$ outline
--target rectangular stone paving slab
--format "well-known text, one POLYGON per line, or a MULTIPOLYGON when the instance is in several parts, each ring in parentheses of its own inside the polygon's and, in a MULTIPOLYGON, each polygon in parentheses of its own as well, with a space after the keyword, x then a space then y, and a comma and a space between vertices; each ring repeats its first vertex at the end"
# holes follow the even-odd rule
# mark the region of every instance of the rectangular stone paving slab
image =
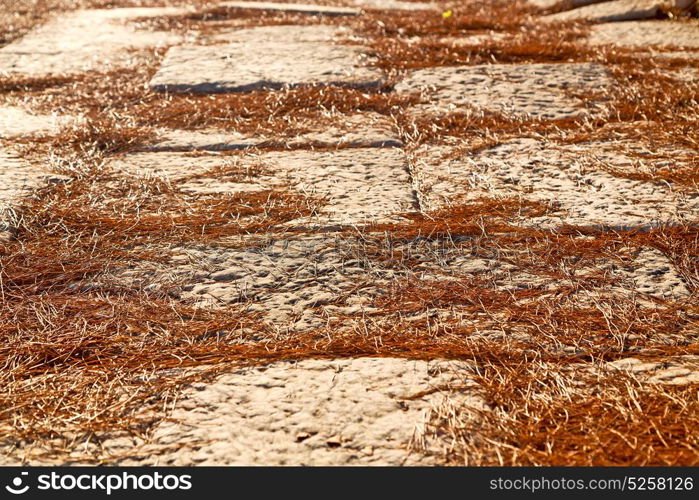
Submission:
POLYGON ((458 111, 473 107, 509 114, 529 116, 542 119, 561 119, 586 114, 585 102, 569 95, 569 90, 594 90, 611 83, 608 74, 603 65, 582 63, 578 64, 500 64, 473 66, 456 66, 421 69, 410 74, 395 87, 397 92, 422 92, 430 103, 416 107, 416 112, 442 112, 458 111))
POLYGON ((328 201, 317 216, 305 221, 295 221, 290 224, 352 224, 388 220, 395 214, 414 209, 415 201, 403 151, 393 148, 350 148, 333 151, 276 151, 264 153, 232 156, 204 155, 193 156, 179 153, 140 153, 127 156, 122 160, 113 162, 113 167, 139 175, 155 175, 164 177, 176 182, 196 172, 204 175, 179 185, 182 189, 199 193, 218 193, 290 188, 311 195, 320 197, 328 201), (262 174, 232 181, 216 173, 222 167, 234 167, 239 171, 244 172, 262 166, 265 170, 262 174))
POLYGON ((611 44, 623 46, 630 46, 646 48, 650 46, 664 47, 669 46, 675 46, 695 49, 699 48, 699 21, 675 22, 664 20, 650 20, 646 21, 630 21, 622 24, 614 23, 605 23, 592 26, 588 40, 594 44, 611 44))
POLYGON ((277 11, 329 16, 355 16, 360 14, 360 10, 346 7, 321 5, 294 3, 287 3, 243 1, 232 1, 219 4, 219 7, 248 9, 270 11, 277 11))
POLYGON ((586 20, 602 22, 613 22, 626 21, 638 19, 647 19, 655 17, 666 3, 659 0, 615 0, 593 4, 547 16, 547 19, 559 21, 564 20, 586 20))
POLYGON ((42 135, 56 133, 62 127, 68 125, 76 119, 74 117, 70 117, 54 115, 33 114, 22 108, 13 106, 4 106, 0 105, 0 139, 18 136, 35 135, 42 135))
POLYGON ((444 148, 427 146, 417 152, 416 175, 420 180, 424 208, 433 209, 483 198, 521 198, 548 202, 557 205, 562 211, 544 217, 531 219, 531 224, 553 225, 568 224, 588 226, 606 225, 622 229, 634 227, 643 228, 663 222, 677 222, 683 218, 694 221, 699 215, 699 195, 689 195, 662 182, 649 182, 614 176, 605 170, 605 166, 612 166, 621 170, 634 167, 636 161, 631 154, 625 155, 624 150, 633 146, 624 143, 592 144, 557 146, 532 139, 516 139, 469 155, 463 158, 447 159, 444 148))
POLYGON ((81 10, 62 15, 26 35, 21 39, 0 49, 0 72, 12 72, 34 76, 77 73, 92 70, 101 70, 118 61, 120 57, 129 58, 128 49, 139 49, 176 43, 181 39, 177 35, 165 32, 151 32, 137 29, 128 25, 127 20, 142 17, 183 14, 189 10, 170 8, 123 8, 125 9, 81 10))
POLYGON ((426 426, 430 409, 444 403, 448 395, 455 407, 477 412, 487 410, 485 402, 472 391, 464 389, 459 392, 448 388, 467 385, 472 375, 468 363, 438 360, 430 362, 390 358, 360 358, 333 360, 304 360, 297 363, 279 362, 256 368, 246 368, 224 375, 211 384, 198 384, 181 396, 171 419, 155 428, 151 442, 140 450, 117 448, 117 441, 104 444, 117 455, 130 457, 120 465, 153 464, 174 465, 435 465, 437 454, 409 453, 411 440, 425 440, 423 446, 436 453, 445 445, 426 426))
MULTIPOLYGON (((239 41, 220 45, 198 46, 182 46, 171 48, 166 55, 161 67, 150 83, 154 90, 205 93, 237 92, 263 88, 273 89, 303 85, 338 85, 352 87, 376 87, 382 83, 382 75, 379 69, 363 66, 362 47, 341 45, 317 41, 293 41, 293 27, 283 26, 277 29, 241 30, 239 41), (271 32, 277 35, 270 37, 271 32)), ((321 27, 322 37, 328 33, 326 27, 321 27)))
POLYGON ((147 151, 180 151, 197 150, 220 151, 262 147, 312 148, 343 147, 401 147, 402 143, 390 118, 374 113, 363 113, 347 116, 342 115, 332 118, 331 123, 309 124, 309 128, 317 129, 299 135, 289 136, 251 136, 229 131, 223 131, 214 129, 193 131, 168 129, 160 131, 160 140, 155 144, 146 148, 147 151))
POLYGON ((0 150, 0 241, 8 238, 11 233, 11 222, 9 218, 9 213, 18 202, 44 183, 53 180, 58 181, 66 178, 65 177, 49 173, 7 151, 0 150))
POLYGON ((415 11, 436 10, 440 7, 434 3, 412 2, 396 0, 350 0, 351 4, 357 7, 365 9, 396 10, 415 11))

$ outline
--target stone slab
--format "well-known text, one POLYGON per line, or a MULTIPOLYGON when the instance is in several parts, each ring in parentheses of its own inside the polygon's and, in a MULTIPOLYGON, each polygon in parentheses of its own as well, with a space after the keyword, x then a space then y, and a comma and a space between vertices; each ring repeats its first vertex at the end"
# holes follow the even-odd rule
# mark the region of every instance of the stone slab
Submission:
MULTIPOLYGON (((682 218, 695 221, 699 216, 699 195, 690 195, 663 182, 649 182, 614 176, 605 170, 605 166, 612 166, 620 170, 638 168, 638 159, 623 153, 633 149, 633 145, 619 142, 611 143, 558 146, 533 139, 517 139, 456 159, 445 159, 442 148, 426 146, 417 152, 416 175, 420 180, 421 199, 426 210, 485 197, 505 198, 512 197, 556 203, 562 211, 556 214, 530 219, 531 223, 554 227, 563 224, 590 226, 606 225, 621 229, 637 227, 644 228, 663 222, 677 222, 682 218)), ((642 160, 649 165, 667 166, 668 159, 656 160, 642 160)))
POLYGON ((48 173, 37 166, 33 165, 8 151, 0 148, 0 241, 11 237, 12 227, 10 214, 14 206, 24 197, 30 195, 32 191, 47 182, 64 180, 64 177, 48 173))
POLYGON ((276 11, 296 13, 301 13, 313 15, 334 16, 355 16, 361 13, 359 9, 338 6, 320 5, 296 3, 286 3, 245 1, 232 1, 219 4, 219 7, 271 11, 276 11))
POLYGON ((58 131, 60 127, 69 123, 70 119, 66 117, 60 117, 56 115, 41 115, 33 114, 22 108, 13 106, 4 106, 0 105, 0 139, 18 136, 23 136, 37 134, 50 134, 58 131))
POLYGON ((699 22, 692 21, 684 22, 678 22, 650 20, 646 21, 630 21, 622 24, 614 23, 604 23, 593 26, 588 39, 591 44, 610 44, 622 46, 641 47, 645 48, 650 46, 663 47, 674 46, 695 49, 699 48, 699 22))
MULTIPOLYGON (((364 66, 363 48, 355 45, 340 45, 317 41, 291 41, 295 35, 288 36, 296 27, 282 26, 260 30, 253 28, 233 35, 241 41, 219 45, 201 46, 180 46, 171 48, 166 55, 161 67, 150 83, 152 89, 161 91, 207 93, 238 92, 264 88, 275 89, 287 86, 312 85, 336 85, 361 88, 379 86, 383 80, 381 70, 364 66), (270 33, 278 33, 277 37, 270 38, 270 33)), ((327 35, 327 27, 320 27, 318 37, 327 35)), ((304 30, 307 34, 315 30, 304 30)))
POLYGON ((172 33, 138 30, 125 21, 142 17, 183 14, 190 11, 176 8, 122 8, 124 9, 81 10, 61 15, 16 41, 0 49, 0 72, 11 72, 32 76, 42 76, 50 74, 68 74, 105 69, 123 58, 129 58, 128 49, 140 49, 167 45, 179 42, 180 37, 172 33))
POLYGON ((328 25, 312 25, 308 26, 296 25, 282 25, 278 26, 262 26, 250 28, 242 28, 228 27, 210 35, 207 39, 210 43, 246 43, 252 51, 256 51, 258 46, 270 42, 298 43, 305 42, 314 42, 335 43, 352 37, 352 32, 347 27, 328 25))
POLYGON ((396 91, 404 93, 421 91, 428 100, 430 104, 417 106, 416 112, 443 112, 457 111, 473 106, 483 109, 515 115, 554 120, 578 116, 588 112, 583 101, 571 96, 567 92, 577 90, 594 90, 611 83, 608 74, 603 65, 582 63, 578 64, 524 64, 518 65, 500 64, 473 66, 442 67, 422 69, 410 74, 396 86, 396 91))
POLYGON ((415 202, 404 154, 401 150, 394 148, 349 148, 330 151, 277 151, 233 156, 207 155, 192 156, 180 153, 140 153, 129 155, 123 159, 112 163, 113 167, 136 175, 165 177, 177 183, 194 173, 202 173, 199 177, 179 184, 182 189, 198 193, 210 193, 252 191, 287 187, 326 199, 327 203, 319 212, 317 216, 305 221, 296 220, 290 224, 302 223, 326 225, 364 223, 388 219, 394 214, 412 210, 415 202), (250 168, 263 166, 267 171, 248 179, 229 180, 216 173, 222 167, 234 167, 239 171, 246 171, 250 168))
POLYGON ((252 148, 277 147, 296 148, 367 147, 401 147, 402 143, 390 119, 375 113, 363 113, 354 115, 335 117, 329 125, 321 124, 318 130, 314 130, 303 134, 291 136, 278 135, 272 136, 252 136, 230 131, 223 131, 214 129, 193 131, 167 129, 159 131, 159 142, 147 147, 146 151, 190 151, 195 150, 222 151, 252 148))
POLYGON ((570 10, 546 16, 545 19, 557 21, 580 20, 586 20, 598 22, 615 22, 654 18, 662 10, 663 2, 656 0, 615 0, 593 4, 570 10))
MULTIPOLYGON (((606 2, 610 0, 566 0, 566 8, 571 9, 576 8, 596 3, 606 2)), ((562 3, 561 0, 526 0, 531 4, 537 7, 544 9, 548 9, 562 3)))
POLYGON ((331 318, 340 314, 359 315, 370 309, 372 299, 388 288, 397 273, 368 264, 357 258, 351 239, 348 243, 340 236, 329 234, 286 236, 282 234, 276 239, 272 237, 247 241, 253 246, 238 249, 210 247, 182 249, 166 272, 182 276, 182 297, 199 304, 221 307, 238 305, 247 311, 259 313, 273 331, 285 334, 321 327, 331 318))
POLYGON ((423 11, 430 10, 438 10, 439 6, 434 3, 414 2, 395 0, 349 0, 350 4, 362 9, 383 10, 423 11))
MULTIPOLYGON (((245 368, 223 376, 211 384, 198 384, 183 395, 170 419, 155 430, 151 444, 132 451, 133 458, 121 460, 121 465, 323 465, 427 465, 438 461, 429 452, 438 452, 443 443, 431 440, 426 428, 432 408, 443 405, 453 405, 463 411, 470 409, 487 410, 484 402, 466 389, 455 390, 473 383, 467 363, 436 360, 431 362, 389 358, 360 358, 331 360, 305 360, 297 363, 281 362, 258 368, 245 368), (410 448, 424 439, 427 453, 410 453, 410 448)), ((114 449, 119 455, 127 451, 114 449)))

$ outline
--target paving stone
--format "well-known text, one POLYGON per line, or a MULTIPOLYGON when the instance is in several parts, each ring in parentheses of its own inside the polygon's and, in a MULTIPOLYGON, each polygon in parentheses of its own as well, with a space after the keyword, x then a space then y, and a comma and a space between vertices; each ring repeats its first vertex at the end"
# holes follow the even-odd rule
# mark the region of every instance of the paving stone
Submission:
POLYGON ((615 0, 591 4, 575 9, 553 14, 544 18, 557 21, 570 20, 587 20, 601 22, 612 22, 627 21, 641 19, 650 19, 656 17, 664 4, 661 0, 615 0))
MULTIPOLYGON (((462 387, 470 383, 471 371, 466 363, 438 361, 429 362, 390 358, 361 358, 350 360, 307 360, 296 363, 280 362, 257 368, 243 369, 223 376, 213 383, 188 390, 170 419, 155 430, 152 444, 131 453, 133 457, 121 461, 121 465, 148 464, 157 460, 159 465, 406 465, 434 464, 434 456, 409 452, 411 444, 425 437, 428 451, 438 451, 440 444, 431 439, 425 428, 431 409, 438 405, 483 411, 487 409, 482 400, 464 389, 460 392, 445 390, 444 387, 462 387)), ((127 451, 115 449, 116 454, 127 451)))
MULTIPOLYGON (((178 46, 169 50, 158 72, 151 81, 151 88, 163 91, 182 91, 202 93, 236 92, 264 88, 274 89, 286 86, 311 85, 337 85, 353 87, 374 87, 381 84, 382 74, 378 69, 362 66, 364 62, 362 47, 307 40, 301 41, 289 41, 298 34, 287 36, 296 27, 281 26, 272 28, 242 30, 231 35, 242 41, 226 44, 206 46, 178 46)), ((318 30, 307 27, 306 33, 318 32, 319 39, 327 34, 326 26, 318 30)))
POLYGON ((666 362, 645 362, 637 358, 626 358, 607 363, 607 366, 614 369, 631 372, 635 378, 645 380, 654 383, 680 385, 696 384, 699 380, 699 357, 691 355, 674 357, 666 362))
POLYGON ((594 90, 611 83, 604 66, 596 64, 524 64, 520 65, 494 64, 492 65, 424 68, 410 74, 396 86, 396 91, 405 93, 423 91, 430 104, 417 106, 414 112, 441 112, 458 111, 471 106, 489 110, 544 119, 562 119, 576 116, 586 113, 585 102, 566 93, 577 89, 594 90))
POLYGON ((412 2, 395 0, 349 0, 349 3, 357 7, 367 9, 396 10, 419 11, 439 9, 439 6, 433 3, 412 2))
POLYGON ((206 39, 211 43, 245 43, 253 50, 257 50, 258 44, 264 44, 268 42, 300 43, 305 42, 316 42, 333 43, 352 38, 352 32, 348 28, 340 26, 322 25, 301 26, 297 25, 283 25, 279 26, 263 26, 251 28, 228 28, 212 34, 206 39))
MULTIPOLYGON (((566 8, 571 9, 597 3, 608 1, 609 0, 566 0, 566 8)), ((562 3, 561 0, 526 0, 531 4, 541 8, 550 8, 562 3)))
MULTIPOLYGON (((699 196, 686 194, 663 183, 647 182, 612 176, 603 169, 606 164, 622 170, 634 165, 634 159, 623 154, 626 144, 621 143, 557 146, 532 139, 516 139, 475 153, 462 158, 445 160, 443 155, 448 149, 426 146, 416 152, 415 176, 419 179, 422 205, 429 210, 450 204, 474 200, 480 197, 519 197, 557 203, 565 211, 560 214, 531 219, 531 224, 556 225, 563 223, 585 225, 609 225, 617 228, 644 227, 663 221, 691 220, 699 217, 699 196)), ((665 167, 668 160, 659 160, 665 167)))
POLYGON ((125 8, 104 10, 81 10, 61 15, 18 40, 0 49, 0 72, 12 72, 33 76, 41 76, 51 74, 66 74, 105 69, 110 65, 129 57, 128 49, 140 49, 177 43, 181 38, 171 33, 138 30, 126 23, 127 20, 142 17, 180 14, 189 11, 175 8, 125 8))
POLYGON ((270 11, 279 11, 297 13, 303 13, 315 15, 334 16, 355 16, 361 13, 359 9, 345 7, 296 3, 254 2, 256 1, 233 1, 219 4, 219 7, 230 8, 239 8, 270 11))
POLYGON ((38 115, 29 113, 23 108, 11 106, 4 106, 0 105, 0 139, 18 136, 40 134, 48 134, 57 132, 61 126, 68 124, 71 120, 66 117, 60 117, 56 115, 38 115))
POLYGON ((626 268, 616 271, 616 274, 626 275, 632 281, 626 287, 636 292, 662 300, 684 300, 690 297, 691 293, 677 270, 668 257, 658 250, 648 248, 642 250, 626 268))
MULTIPOLYGON (((392 215, 413 209, 415 201, 403 151, 393 148, 350 148, 333 151, 277 151, 233 157, 223 157, 215 155, 196 156, 174 153, 142 153, 130 155, 112 165, 116 168, 142 175, 160 175, 175 180, 196 172, 204 173, 201 177, 181 184, 182 189, 200 193, 225 192, 260 190, 288 186, 299 191, 324 198, 328 201, 316 217, 309 218, 305 223, 326 225, 351 224, 390 219, 392 215), (239 180, 229 181, 214 174, 204 175, 213 168, 230 166, 230 162, 243 171, 247 168, 261 165, 269 169, 270 174, 264 173, 243 182, 239 180)), ((297 224, 304 222, 297 220, 292 223, 297 224)))
POLYGON ((346 147, 401 147, 402 143, 391 122, 387 117, 372 112, 347 116, 338 116, 332 120, 332 124, 321 129, 294 136, 277 135, 273 136, 251 136, 229 131, 224 132, 215 129, 193 131, 166 129, 159 132, 160 141, 155 144, 147 147, 146 151, 179 151, 198 150, 221 151, 270 146, 294 148, 303 147, 309 148, 346 147))
POLYGON ((10 153, 0 150, 0 204, 7 204, 11 201, 24 194, 29 190, 39 185, 43 172, 29 163, 10 153))
MULTIPOLYGON (((393 272, 377 269, 357 258, 352 242, 331 234, 288 236, 282 234, 278 238, 250 239, 247 247, 238 249, 210 247, 182 249, 180 262, 166 271, 182 277, 182 297, 200 304, 222 307, 238 304, 246 310, 259 313, 273 330, 283 333, 304 331, 324 325, 330 317, 336 317, 340 314, 359 315, 370 309, 372 299, 388 288, 393 272)), ((155 284, 161 282, 159 277, 154 277, 155 284)))
POLYGON ((10 212, 15 204, 44 183, 50 181, 58 181, 66 177, 51 174, 5 150, 0 149, 0 241, 11 237, 12 227, 10 219, 10 212))
MULTIPOLYGON (((673 46, 699 49, 699 22, 672 22, 664 20, 660 21, 648 20, 650 21, 630 21, 622 24, 614 23, 605 23, 592 26, 589 38, 591 44, 608 44, 637 47, 647 50, 650 46, 664 47, 673 46)), ((677 53, 677 58, 682 56, 689 53, 677 53)))

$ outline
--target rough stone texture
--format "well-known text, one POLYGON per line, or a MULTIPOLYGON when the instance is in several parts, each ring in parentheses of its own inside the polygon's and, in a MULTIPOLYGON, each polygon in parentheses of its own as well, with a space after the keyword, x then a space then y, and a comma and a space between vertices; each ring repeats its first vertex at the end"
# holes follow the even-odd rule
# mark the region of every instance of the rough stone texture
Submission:
MULTIPOLYGON (((258 368, 243 369, 221 377, 213 384, 198 384, 188 391, 172 415, 172 422, 165 422, 156 429, 151 443, 121 461, 121 465, 415 465, 434 463, 435 459, 428 455, 409 453, 411 444, 426 438, 424 428, 429 410, 440 404, 456 404, 484 409, 483 401, 464 393, 449 392, 446 388, 469 384, 470 374, 467 365, 440 361, 427 362, 388 358, 362 358, 350 360, 308 360, 297 363, 281 362, 258 368)), ((440 446, 428 440, 423 446, 428 449, 440 446)), ((113 443, 113 450, 118 451, 118 444, 127 448, 129 443, 113 443)))
POLYGON ((625 273, 633 281, 630 288, 639 293, 663 300, 682 300, 690 297, 691 293, 670 260, 658 250, 649 248, 642 250, 639 254, 627 268, 617 272, 625 273))
POLYGON ((70 119, 53 115, 39 115, 31 114, 22 108, 11 106, 0 106, 0 139, 18 136, 38 134, 49 134, 57 132, 60 127, 68 123, 70 119))
MULTIPOLYGON (((169 50, 158 72, 151 81, 151 88, 163 91, 183 91, 203 93, 214 93, 244 91, 260 88, 278 88, 290 86, 321 84, 357 87, 372 87, 380 84, 382 78, 380 70, 362 66, 362 48, 358 46, 335 45, 327 42, 302 41, 298 42, 285 40, 285 34, 297 27, 281 26, 275 30, 265 29, 259 31, 259 39, 255 39, 256 27, 245 31, 249 34, 239 34, 243 38, 251 38, 245 41, 211 46, 178 46, 169 50), (278 35, 268 41, 269 31, 275 31, 278 35)), ((321 26, 323 34, 328 30, 321 26)))
POLYGON ((563 20, 588 20, 600 22, 614 22, 653 18, 659 13, 664 3, 658 0, 615 0, 593 4, 547 16, 546 19, 558 21, 563 20))
POLYGON ((142 17, 180 14, 188 11, 171 8, 124 8, 107 10, 82 10, 62 15, 26 35, 19 40, 0 49, 0 72, 13 72, 34 76, 53 74, 76 73, 103 69, 118 61, 120 57, 129 58, 127 50, 166 45, 179 42, 179 37, 170 33, 138 30, 127 24, 126 20, 142 17))
POLYGON ((43 183, 49 181, 58 181, 64 177, 49 174, 38 167, 27 162, 9 152, 0 149, 0 240, 5 240, 11 237, 12 227, 9 214, 14 204, 43 183))
POLYGON ((610 144, 606 151, 595 144, 558 147, 531 139, 518 139, 489 148, 457 160, 441 160, 439 149, 418 151, 417 176, 420 180, 423 206, 433 208, 456 202, 472 200, 483 196, 516 197, 554 202, 564 209, 562 213, 531 220, 532 224, 551 224, 608 225, 620 228, 635 226, 645 227, 654 222, 675 220, 684 217, 690 220, 699 216, 699 196, 677 192, 663 183, 653 183, 616 177, 604 171, 604 164, 621 169, 633 164, 633 160, 623 155, 623 143, 610 144))
POLYGON ((577 89, 596 89, 609 84, 609 78, 603 66, 595 64, 534 64, 512 65, 495 64, 479 66, 431 68, 415 71, 395 87, 398 92, 422 91, 429 100, 429 104, 416 107, 417 112, 439 112, 458 111, 473 106, 488 110, 547 119, 559 119, 572 117, 585 113, 584 102, 565 93, 577 89))
POLYGON ((183 189, 201 193, 261 190, 277 187, 290 187, 304 193, 321 197, 327 200, 327 205, 321 208, 318 215, 305 222, 312 224, 350 224, 384 220, 394 214, 413 209, 415 201, 406 167, 406 161, 402 151, 392 148, 351 148, 334 151, 279 151, 227 158, 216 156, 190 156, 174 153, 146 153, 127 156, 123 161, 113 163, 118 168, 147 175, 184 176, 195 172, 204 174, 217 166, 226 166, 226 161, 233 161, 242 169, 258 165, 268 168, 270 173, 263 173, 243 182, 239 180, 229 181, 215 173, 182 183, 183 189))
POLYGON ((429 3, 411 2, 395 0, 349 0, 354 6, 366 9, 398 10, 418 11, 425 10, 434 10, 439 8, 439 6, 433 3, 429 3))
POLYGON ((689 355, 680 357, 664 362, 649 362, 636 358, 623 358, 607 364, 609 367, 622 371, 629 372, 639 379, 646 380, 653 383, 670 384, 676 385, 695 384, 699 383, 699 357, 689 355))
MULTIPOLYGON (((640 21, 631 21, 623 24, 611 23, 604 23, 593 26, 589 38, 590 42, 596 44, 611 44, 625 46, 643 47, 656 46, 660 47, 675 46, 690 48, 699 48, 699 22, 640 21)), ((689 55, 686 53, 679 53, 677 57, 689 55)))
POLYGON ((317 129, 304 134, 288 136, 282 134, 271 136, 251 136, 238 133, 234 131, 206 130, 188 131, 167 129, 160 130, 160 141, 146 149, 150 151, 172 151, 205 150, 213 151, 232 150, 272 145, 292 148, 305 147, 401 147, 402 143, 391 120, 384 116, 372 112, 352 115, 339 115, 333 118, 331 124, 326 126, 308 123, 309 128, 317 129))
POLYGON ((24 194, 29 190, 40 185, 42 176, 46 175, 41 170, 33 166, 10 153, 0 150, 0 204, 7 204, 11 201, 24 194))
POLYGON ((335 235, 287 236, 276 239, 267 239, 247 248, 233 249, 209 247, 184 249, 177 259, 180 274, 187 277, 183 289, 183 296, 201 303, 222 307, 240 304, 248 311, 259 312, 275 332, 302 331, 325 324, 328 318, 343 314, 359 314, 370 307, 370 300, 388 286, 386 281, 393 277, 393 273, 377 269, 358 259, 349 242, 335 235))
POLYGON ((247 43, 253 53, 257 52, 256 48, 258 44, 273 43, 297 43, 312 42, 327 43, 340 42, 344 39, 352 38, 352 33, 348 28, 329 25, 313 25, 309 26, 287 25, 279 26, 265 26, 250 28, 236 28, 232 27, 210 34, 207 39, 211 43, 247 43))
MULTIPOLYGON (((567 0, 566 4, 567 8, 571 9, 580 7, 596 3, 604 2, 609 0, 567 0)), ((538 7, 547 9, 552 7, 561 3, 561 0, 528 0, 528 3, 532 4, 538 7)))
POLYGON ((175 47, 169 51, 160 70, 151 83, 154 88, 164 90, 183 90, 205 92, 220 92, 246 90, 262 87, 275 88, 286 85, 313 84, 335 84, 353 86, 373 86, 380 83, 381 75, 377 70, 360 66, 363 62, 362 49, 358 46, 345 46, 334 43, 350 35, 348 31, 330 26, 273 26, 244 29, 229 30, 210 36, 210 42, 220 44, 213 46, 189 46, 175 47), (249 57, 254 52, 255 58, 249 57))
POLYGON ((219 4, 219 7, 232 8, 239 8, 270 11, 278 11, 329 16, 355 16, 360 14, 360 10, 347 7, 292 3, 259 2, 251 1, 232 1, 219 4))

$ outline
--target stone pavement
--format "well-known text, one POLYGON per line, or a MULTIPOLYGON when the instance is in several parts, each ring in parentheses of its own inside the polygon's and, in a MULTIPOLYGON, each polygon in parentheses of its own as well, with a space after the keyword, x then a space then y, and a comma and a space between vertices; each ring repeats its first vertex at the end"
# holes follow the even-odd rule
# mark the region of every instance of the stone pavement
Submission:
MULTIPOLYGON (((487 197, 556 202, 559 211, 525 223, 550 228, 567 224, 628 229, 695 219, 699 216, 699 195, 667 182, 651 182, 612 175, 609 168, 663 168, 666 156, 677 157, 676 164, 691 166, 693 151, 668 148, 648 155, 624 139, 556 145, 540 137, 519 137, 460 155, 460 140, 411 145, 392 117, 368 112, 335 115, 332 126, 293 136, 268 136, 212 126, 198 130, 158 129, 158 139, 140 150, 107 160, 110 168, 127 175, 176 182, 184 192, 202 194, 267 190, 282 186, 324 200, 315 214, 289 222, 287 226, 306 230, 267 238, 242 248, 197 244, 177 251, 167 271, 189 276, 182 288, 182 297, 223 308, 244 303, 284 334, 295 334, 321 325, 338 313, 362 315, 399 275, 394 269, 366 267, 336 229, 400 221, 406 212, 428 212, 487 197), (243 171, 264 165, 262 173, 241 180, 216 174, 231 165, 243 171), (341 307, 334 304, 349 294, 352 298, 341 307)), ((473 374, 468 363, 427 362, 390 358, 364 358, 352 360, 285 362, 231 372, 210 383, 187 388, 170 419, 156 428, 149 442, 117 439, 107 444, 106 458, 125 464, 191 465, 256 464, 272 465, 367 464, 395 465, 433 463, 440 444, 430 443, 417 452, 414 443, 424 440, 429 410, 443 403, 483 409, 483 403, 466 389, 473 374)), ((388 83, 386 75, 373 65, 368 43, 346 29, 333 25, 222 28, 203 42, 174 32, 135 30, 128 19, 182 15, 187 8, 82 10, 59 17, 0 50, 0 72, 32 76, 72 73, 119 67, 132 49, 168 47, 161 64, 148 85, 153 92, 210 94, 332 86, 369 90, 388 83)), ((614 85, 607 68, 597 63, 564 62, 431 67, 402 74, 393 91, 399 95, 421 94, 422 102, 405 109, 407 117, 436 117, 460 111, 503 113, 517 118, 555 121, 576 118, 594 120, 605 116, 605 103, 580 96, 614 85)), ((649 45, 699 47, 696 23, 670 24, 667 20, 619 24, 615 22, 657 16, 661 1, 578 1, 548 19, 581 19, 604 22, 593 27, 589 43, 613 43, 643 50, 649 45)), ((0 148, 0 202, 10 202, 49 175, 19 157, 11 148, 11 137, 56 133, 64 117, 28 115, 26 109, 0 106, 0 137, 8 143, 0 148)), ((633 292, 658 298, 685 299, 692 294, 672 262, 659 251, 645 251, 619 273, 627 273, 633 292)), ((338 6, 261 2, 226 2, 222 6, 338 18, 360 18, 368 8, 438 10, 439 4, 357 0, 338 6)), ((695 381, 699 372, 682 364, 643 366, 633 357, 614 365, 679 383, 695 381)), ((493 264, 461 256, 470 262, 459 267, 454 259, 445 266, 469 275, 475 269, 493 271, 493 264)), ((424 260, 430 272, 445 272, 444 264, 430 254, 424 260)), ((558 2, 532 1, 545 9, 558 2)))

